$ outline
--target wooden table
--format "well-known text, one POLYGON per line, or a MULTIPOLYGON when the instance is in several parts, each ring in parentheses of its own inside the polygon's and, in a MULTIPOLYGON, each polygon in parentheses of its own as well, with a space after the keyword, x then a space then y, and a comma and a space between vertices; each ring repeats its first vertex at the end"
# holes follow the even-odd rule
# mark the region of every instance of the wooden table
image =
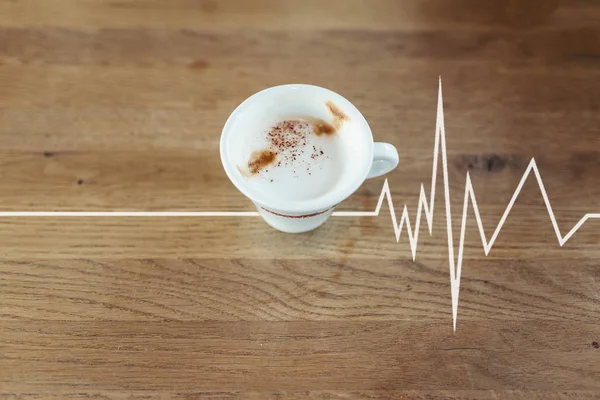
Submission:
MULTIPOLYGON (((439 172, 431 237, 424 217, 414 262, 406 230, 397 244, 386 203, 378 217, 334 218, 317 231, 300 235, 280 234, 258 218, 166 218, 0 217, 0 397, 11 399, 305 398, 426 399, 584 399, 600 395, 600 220, 588 220, 561 248, 535 176, 530 175, 486 258, 472 205, 468 209, 457 327, 453 330, 444 185, 439 172)), ((343 94, 364 113, 377 139, 398 146, 402 165, 387 177, 398 219, 406 203, 413 228, 421 184, 430 194, 439 75, 443 83, 448 168, 455 255, 458 251, 466 176, 469 172, 488 241, 534 156, 561 235, 565 236, 586 213, 600 213, 600 5, 597 1, 417 0, 256 1, 0 0, 0 211, 253 211, 252 205, 228 181, 219 160, 218 141, 226 117, 244 99, 264 87, 291 82, 313 83, 343 94)), ((385 179, 380 178, 371 180, 339 207, 339 211, 374 211, 385 179)))

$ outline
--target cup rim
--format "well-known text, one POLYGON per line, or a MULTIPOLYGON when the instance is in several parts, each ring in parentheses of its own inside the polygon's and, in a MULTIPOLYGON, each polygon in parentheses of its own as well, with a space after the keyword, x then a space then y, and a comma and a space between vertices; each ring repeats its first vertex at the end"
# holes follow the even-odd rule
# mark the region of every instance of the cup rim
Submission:
POLYGON ((309 84, 299 84, 294 83, 274 86, 263 89, 250 96, 237 106, 227 119, 222 130, 220 141, 220 156, 222 164, 229 179, 240 192, 256 204, 273 211, 292 214, 317 212, 335 207, 351 195, 363 184, 367 177, 372 163, 374 145, 372 132, 364 116, 351 102, 341 95, 327 88, 309 84), (325 93, 337 102, 344 103, 345 107, 350 110, 353 118, 357 118, 362 130, 368 137, 368 146, 365 163, 360 174, 342 189, 328 193, 323 196, 313 199, 298 201, 292 201, 288 200, 280 201, 264 197, 260 191, 253 191, 229 158, 227 152, 228 140, 231 136, 231 125, 238 114, 247 106, 268 92, 294 90, 299 88, 314 90, 325 93))

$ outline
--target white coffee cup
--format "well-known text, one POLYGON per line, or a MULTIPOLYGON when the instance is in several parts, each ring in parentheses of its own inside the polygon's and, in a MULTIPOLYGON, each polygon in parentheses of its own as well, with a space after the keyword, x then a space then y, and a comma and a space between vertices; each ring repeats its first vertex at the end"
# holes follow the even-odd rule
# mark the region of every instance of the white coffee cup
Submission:
MULTIPOLYGON (((312 230, 323 224, 332 213, 335 207, 355 192, 365 180, 385 174, 393 170, 399 164, 398 150, 391 144, 378 142, 374 143, 372 133, 368 124, 364 117, 355 106, 342 96, 330 90, 317 86, 301 84, 290 84, 272 87, 261 91, 253 95, 240 104, 229 117, 223 128, 220 144, 220 153, 223 166, 229 178, 239 191, 253 202, 266 223, 278 230, 290 233, 298 233, 312 230), (261 129, 261 123, 267 120, 275 121, 280 116, 299 114, 322 118, 328 118, 326 104, 332 103, 347 117, 342 126, 339 140, 343 140, 345 154, 352 158, 338 183, 328 191, 314 198, 294 199, 267 193, 254 185, 240 169, 240 165, 248 162, 244 137, 251 132, 261 129)), ((290 182, 293 186, 298 183, 290 182)))

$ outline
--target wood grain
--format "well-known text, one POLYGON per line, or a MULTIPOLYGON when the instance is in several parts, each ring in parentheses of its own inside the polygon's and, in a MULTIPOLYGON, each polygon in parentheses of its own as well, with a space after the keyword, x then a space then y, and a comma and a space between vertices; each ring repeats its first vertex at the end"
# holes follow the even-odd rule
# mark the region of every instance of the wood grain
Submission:
MULTIPOLYGON (((489 0, 274 1, 0 0, 0 211, 95 210, 251 211, 253 207, 226 178, 218 154, 220 132, 228 115, 245 98, 264 87, 291 82, 311 83, 335 90, 353 102, 367 118, 377 140, 397 145, 402 160, 397 172, 367 182, 338 208, 343 211, 373 211, 385 178, 389 181, 396 211, 406 204, 414 221, 420 186, 430 189, 438 76, 442 77, 453 227, 458 238, 466 173, 471 176, 489 239, 531 159, 535 158, 563 235, 587 213, 600 212, 600 4, 592 0, 489 0)), ((467 227, 457 330, 453 333, 443 190, 439 176, 432 237, 422 228, 415 262, 405 233, 397 244, 386 205, 378 218, 333 218, 319 230, 301 235, 281 235, 257 218, 0 218, 0 398, 13 399, 234 399, 591 399, 600 396, 600 222, 589 220, 562 248, 558 244, 535 180, 528 180, 489 256, 485 256, 471 209, 467 227)))
MULTIPOLYGON (((450 319, 448 276, 447 262, 431 260, 426 262, 359 260, 354 258, 346 261, 328 259, 309 262, 302 260, 193 259, 89 260, 70 260, 14 261, 2 263, 5 318, 20 320, 37 316, 44 319, 63 320, 68 316, 80 320, 200 320, 221 321, 370 320, 402 320, 414 318, 442 322, 450 319)), ((543 262, 515 260, 484 261, 466 264, 461 289, 461 321, 485 320, 498 321, 536 319, 558 321, 565 320, 583 323, 594 320, 600 301, 589 294, 597 290, 599 273, 592 262, 575 260, 547 260, 543 262)))
POLYGON ((202 26, 211 29, 285 29, 304 30, 341 28, 374 30, 389 29, 430 29, 437 24, 452 28, 475 27, 491 24, 498 26, 522 26, 526 24, 539 24, 548 19, 556 20, 580 18, 583 23, 595 21, 588 11, 590 2, 562 2, 565 7, 557 10, 558 0, 535 0, 525 7, 515 0, 492 0, 483 5, 475 0, 456 0, 449 4, 444 4, 434 0, 405 0, 400 3, 390 0, 375 0, 368 3, 358 0, 322 2, 311 0, 301 3, 291 1, 257 0, 250 2, 235 0, 224 2, 213 0, 192 1, 188 0, 176 0, 166 3, 156 0, 84 0, 59 0, 51 6, 41 0, 3 0, 0 9, 5 16, 0 22, 10 26, 61 26, 85 28, 94 27, 158 27, 172 29, 196 28, 202 26))

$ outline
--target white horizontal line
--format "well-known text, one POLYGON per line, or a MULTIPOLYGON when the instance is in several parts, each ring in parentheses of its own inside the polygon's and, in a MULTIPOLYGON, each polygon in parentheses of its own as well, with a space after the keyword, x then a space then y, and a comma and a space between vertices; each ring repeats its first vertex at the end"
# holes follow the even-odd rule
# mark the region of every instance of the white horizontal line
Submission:
POLYGON ((100 211, 96 212, 80 211, 13 211, 11 212, 0 212, 0 217, 255 217, 261 215, 257 212, 213 212, 159 211, 154 212, 146 211, 100 211))

